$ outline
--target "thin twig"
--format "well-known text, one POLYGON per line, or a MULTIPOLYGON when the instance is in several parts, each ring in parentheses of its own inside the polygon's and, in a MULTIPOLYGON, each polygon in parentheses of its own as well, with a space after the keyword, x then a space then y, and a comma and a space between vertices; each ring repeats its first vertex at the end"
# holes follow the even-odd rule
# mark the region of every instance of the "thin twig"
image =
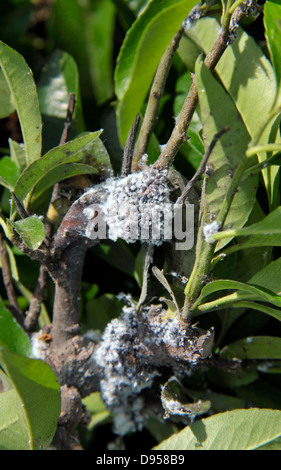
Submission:
POLYGON ((124 177, 131 173, 132 162, 134 149, 135 142, 138 129, 140 121, 140 117, 139 114, 138 114, 133 124, 126 142, 123 155, 123 160, 122 164, 121 177, 124 177))
POLYGON ((59 145, 63 145, 67 141, 69 133, 70 127, 71 127, 74 110, 76 101, 75 99, 75 95, 74 93, 70 93, 68 102, 66 120, 65 118, 64 126, 59 145))
POLYGON ((3 280, 5 287, 7 295, 11 308, 12 313, 13 315, 20 325, 23 325, 23 313, 18 305, 17 298, 14 288, 11 271, 9 257, 7 251, 5 247, 2 233, 0 231, 0 256, 2 268, 2 272, 3 280))
POLYGON ((183 25, 174 36, 161 59, 156 72, 151 89, 146 110, 141 128, 134 152, 132 170, 135 171, 138 169, 138 161, 147 151, 148 145, 157 119, 160 102, 171 66, 177 49, 184 30, 183 25))
POLYGON ((192 178, 187 184, 183 192, 176 202, 176 204, 183 204, 187 197, 202 174, 204 173, 207 162, 216 143, 220 137, 228 131, 231 129, 227 126, 226 126, 214 136, 207 150, 204 155, 198 168, 196 172, 192 178))
MULTIPOLYGON (((187 130, 191 121, 198 102, 198 93, 196 84, 194 78, 192 84, 183 106, 183 107, 178 118, 173 131, 168 141, 154 166, 158 168, 164 168, 172 164, 176 155, 184 141, 187 139, 187 130)), ((223 53, 226 49, 228 44, 229 30, 223 27, 222 27, 213 47, 206 57, 204 61, 205 66, 211 71, 213 71, 223 53)))
MULTIPOLYGON (((48 276, 48 271, 45 264, 40 264, 39 275, 37 283, 35 288, 30 302, 28 311, 26 313, 24 324, 26 331, 31 332, 35 331, 37 325, 41 310, 41 306, 44 299, 45 292, 48 276)), ((45 242, 46 246, 49 248, 50 243, 51 229, 52 229, 51 224, 47 223, 45 225, 45 235, 46 233, 45 242)))
POLYGON ((28 213, 22 204, 17 197, 13 191, 12 193, 12 197, 15 203, 19 214, 22 219, 29 217, 29 215, 28 213))

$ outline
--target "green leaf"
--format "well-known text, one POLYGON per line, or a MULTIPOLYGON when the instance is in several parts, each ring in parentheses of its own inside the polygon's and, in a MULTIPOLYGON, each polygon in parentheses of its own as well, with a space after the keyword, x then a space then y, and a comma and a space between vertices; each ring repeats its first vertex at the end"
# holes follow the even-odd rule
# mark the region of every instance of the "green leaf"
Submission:
MULTIPOLYGON (((212 294, 222 290, 237 290, 242 295, 233 297, 233 301, 246 300, 257 300, 272 303, 274 306, 281 307, 281 298, 277 295, 271 290, 263 287, 237 281, 224 279, 222 280, 216 280, 209 283, 205 286, 203 288, 200 295, 195 304, 196 306, 201 304, 203 299, 212 294)), ((215 300, 215 302, 222 302, 222 298, 215 300)), ((253 277, 250 281, 253 282, 253 277)))
MULTIPOLYGON (((203 132, 206 137, 205 142, 205 148, 208 148, 214 135, 226 126, 230 126, 230 131, 225 134, 217 143, 211 154, 208 164, 211 170, 210 174, 206 180, 206 186, 204 196, 204 203, 205 211, 203 224, 209 224, 216 219, 219 213, 222 202, 230 184, 233 175, 245 154, 250 138, 242 120, 232 100, 220 84, 206 67, 200 59, 196 64, 196 80, 199 96, 200 114, 203 126, 203 132)), ((252 175, 245 180, 240 182, 239 189, 235 195, 225 222, 225 226, 233 226, 239 228, 243 226, 247 220, 255 202, 255 196, 258 179, 258 175, 252 175)), ((221 249, 223 244, 228 243, 231 237, 217 246, 217 250, 221 249)), ((251 166, 257 159, 253 156, 254 160, 249 159, 247 166, 251 166)))
POLYGON ((275 441, 281 436, 281 411, 277 410, 252 408, 244 410, 235 410, 221 413, 199 421, 185 428, 153 448, 153 450, 255 450, 262 446, 275 441))
POLYGON ((118 98, 118 106, 117 111, 119 136, 122 144, 124 144, 131 126, 145 99, 156 69, 161 57, 172 38, 191 9, 195 4, 197 0, 151 0, 128 32, 119 54, 117 64, 115 71, 115 91, 118 98))
POLYGON ((94 93, 98 103, 101 104, 111 97, 113 93, 113 49, 114 41, 112 40, 114 31, 115 21, 115 9, 111 0, 102 0, 95 3, 94 7, 86 22, 86 45, 90 62, 94 93))
POLYGON ((20 144, 14 141, 10 138, 9 139, 9 143, 11 159, 16 165, 20 172, 20 173, 23 171, 26 166, 26 154, 25 149, 23 144, 20 144))
POLYGON ((270 213, 263 219, 255 224, 238 229, 227 230, 211 235, 210 239, 217 240, 231 237, 246 236, 250 236, 251 238, 245 242, 245 247, 269 245, 273 245, 279 246, 280 242, 281 226, 280 220, 281 214, 281 206, 280 206, 274 210, 270 213))
POLYGON ((15 186, 20 173, 16 163, 13 162, 10 157, 5 156, 0 159, 0 184, 9 189, 9 190, 13 190, 15 186))
POLYGON ((111 167, 108 154, 102 142, 99 138, 101 131, 91 133, 88 133, 63 145, 56 147, 48 152, 39 160, 31 164, 22 174, 19 179, 15 188, 15 193, 19 200, 23 203, 26 196, 32 192, 36 198, 44 190, 61 180, 73 175, 85 172, 100 175, 105 175, 110 173, 111 167), (73 167, 73 164, 83 164, 80 166, 73 167))
POLYGON ((281 33, 281 7, 280 3, 268 0, 264 6, 264 15, 265 35, 267 43, 268 48, 270 52, 271 60, 276 74, 279 90, 281 87, 281 57, 280 53, 281 33))
POLYGON ((10 389, 0 394, 0 450, 30 450, 30 439, 28 425, 26 420, 24 407, 22 407, 16 389, 10 389))
POLYGON ((51 27, 49 31, 56 46, 61 49, 66 51, 71 54, 77 63, 81 80, 81 92, 84 98, 92 98, 93 93, 99 103, 112 96, 113 86, 113 51, 114 41, 113 37, 115 22, 115 9, 111 0, 96 0, 93 2, 77 2, 77 0, 58 0, 53 4, 51 27))
POLYGON ((54 373, 46 363, 40 360, 30 359, 4 349, 0 349, 0 362, 1 366, 9 377, 14 387, 9 395, 5 395, 2 402, 2 394, 0 394, 0 408, 5 407, 5 413, 0 413, 0 450, 5 448, 10 450, 25 449, 35 450, 47 447, 50 443, 56 430, 58 418, 60 413, 60 389, 59 384, 54 373))
POLYGON ((0 42, 0 65, 9 87, 13 102, 19 118, 26 154, 26 164, 29 164, 41 157, 41 131, 42 125, 38 99, 35 83, 30 69, 22 56, 17 52, 1 41, 0 42))
POLYGON ((82 400, 83 404, 87 409, 91 416, 91 420, 88 426, 88 429, 91 430, 99 424, 103 423, 109 419, 110 419, 111 415, 110 411, 108 410, 101 397, 100 392, 94 392, 82 400))
POLYGON ((277 294, 281 294, 281 257, 276 260, 266 265, 263 269, 258 272, 253 276, 251 278, 248 282, 255 285, 259 286, 265 289, 269 289, 277 294))
POLYGON ((24 242, 30 249, 35 250, 39 248, 43 241, 45 237, 45 231, 43 222, 36 216, 32 216, 15 222, 8 221, 24 242))
POLYGON ((281 257, 267 265, 250 278, 247 284, 241 282, 229 280, 217 280, 210 283, 203 287, 200 297, 198 298, 193 307, 198 309, 201 313, 212 309, 221 308, 231 305, 232 307, 254 309, 267 314, 280 321, 281 321, 281 310, 256 302, 264 302, 269 303, 280 308, 281 278, 281 257), (208 296, 224 289, 237 289, 236 293, 218 298, 207 303, 201 303, 208 296))
POLYGON ((240 301, 239 299, 239 295, 237 295, 237 297, 239 301, 236 305, 235 303, 231 306, 234 308, 239 308, 241 311, 241 308, 248 309, 256 310, 264 313, 274 318, 279 321, 281 321, 281 311, 268 306, 269 305, 260 304, 256 302, 246 301, 240 301))
POLYGON ((29 356, 31 352, 31 347, 30 342, 28 337, 16 321, 13 316, 5 307, 2 301, 0 299, 0 346, 11 351, 25 356, 29 356))
POLYGON ((0 70, 0 119, 7 117, 15 110, 15 106, 13 105, 10 90, 4 75, 1 69, 0 70))
POLYGON ((233 358, 233 357, 241 359, 268 359, 266 360, 275 359, 281 359, 281 338, 272 336, 256 336, 254 337, 247 337, 230 344, 231 345, 226 346, 220 351, 220 355, 227 358, 233 358))
MULTIPOLYGON (((267 117, 272 110, 275 101, 276 91, 276 83, 274 71, 272 66, 254 39, 245 32, 242 28, 238 28, 237 37, 233 44, 227 48, 217 65, 215 69, 223 85, 235 103, 239 112, 252 139, 255 139, 262 125, 266 122, 267 124, 258 142, 263 143, 272 142, 281 143, 278 127, 278 122, 275 115, 271 120, 267 117)), ((188 36, 207 54, 211 49, 216 39, 220 29, 220 24, 215 18, 202 18, 193 25, 188 32, 188 36)), ((262 171, 269 195, 269 200, 272 201, 274 182, 279 168, 274 166, 262 171)), ((267 154, 260 152, 258 155, 259 161, 262 162, 267 158, 267 154)))
POLYGON ((43 149, 44 153, 59 144, 67 112, 67 107, 70 93, 75 93, 75 106, 68 140, 70 140, 79 133, 84 131, 84 125, 80 93, 78 68, 72 56, 63 51, 56 50, 45 64, 38 79, 37 84, 38 95, 43 124, 43 149))
MULTIPOLYGON (((271 111, 275 100, 276 90, 275 74, 271 64, 253 38, 246 33, 241 27, 237 32, 237 38, 231 46, 229 46, 216 66, 216 71, 225 88, 235 102, 238 109, 248 130, 249 134, 253 137, 259 128, 265 116, 271 111)), ((220 27, 219 22, 213 18, 202 18, 199 22, 194 22, 194 26, 188 31, 188 36, 203 49, 204 53, 209 52, 217 37, 220 27)))

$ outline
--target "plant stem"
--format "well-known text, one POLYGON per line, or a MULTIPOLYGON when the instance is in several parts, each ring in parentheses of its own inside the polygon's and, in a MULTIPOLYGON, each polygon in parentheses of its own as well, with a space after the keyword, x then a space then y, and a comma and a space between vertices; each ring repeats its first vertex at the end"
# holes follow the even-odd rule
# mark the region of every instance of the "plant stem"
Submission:
POLYGON ((63 251, 61 258, 47 267, 55 283, 55 296, 53 313, 52 334, 54 348, 60 349, 65 342, 71 338, 74 334, 77 334, 79 319, 80 291, 82 271, 84 258, 87 248, 87 244, 80 241, 72 244, 63 251))
MULTIPOLYGON (((173 131, 168 141, 158 159, 154 165, 155 167, 162 168, 172 165, 173 161, 183 142, 186 141, 187 137, 186 133, 189 126, 198 103, 198 93, 195 81, 194 79, 181 111, 173 131)), ((229 33, 228 29, 223 26, 222 27, 219 34, 211 50, 205 58, 204 63, 207 68, 211 71, 213 71, 223 53, 227 49, 229 33)))
MULTIPOLYGON (((183 313, 183 318, 188 319, 192 309, 192 305, 199 293, 210 271, 210 268, 217 241, 207 241, 204 236, 203 232, 204 220, 204 210, 203 215, 200 225, 196 250, 196 258, 194 266, 188 282, 185 289, 185 294, 187 298, 185 303, 185 307, 183 313)), ((222 228, 226 218, 239 183, 243 175, 243 173, 248 161, 246 157, 244 157, 237 169, 230 184, 226 194, 220 211, 216 220, 219 231, 222 228)), ((202 195, 201 203, 201 207, 204 207, 204 195, 202 195)))
POLYGON ((157 69, 151 89, 145 114, 136 145, 133 158, 132 171, 136 171, 138 168, 138 161, 147 151, 148 145, 157 119, 160 102, 171 66, 177 49, 184 30, 183 25, 174 36, 161 59, 157 69))

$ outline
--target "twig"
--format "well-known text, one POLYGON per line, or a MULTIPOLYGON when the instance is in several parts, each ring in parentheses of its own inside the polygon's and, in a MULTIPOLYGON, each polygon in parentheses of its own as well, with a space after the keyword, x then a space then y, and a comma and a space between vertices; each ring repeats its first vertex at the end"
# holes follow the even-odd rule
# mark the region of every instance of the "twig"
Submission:
POLYGON ((5 247, 2 233, 0 231, 0 256, 2 267, 2 272, 3 280, 5 287, 7 295, 11 308, 12 313, 13 315, 20 325, 23 325, 23 313, 18 305, 17 298, 14 288, 10 266, 9 257, 5 247))
POLYGON ((136 146, 133 158, 132 171, 136 171, 138 168, 138 161, 147 151, 148 145, 157 119, 160 102, 171 66, 177 49, 184 30, 183 25, 174 36, 161 59, 156 72, 151 89, 146 110, 136 146))
POLYGON ((216 143, 220 137, 228 131, 231 129, 227 126, 217 133, 213 138, 210 145, 209 146, 203 157, 199 166, 196 172, 192 178, 187 184, 182 194, 178 199, 175 204, 183 204, 187 197, 202 174, 204 173, 207 162, 216 143))
POLYGON ((154 246, 146 243, 144 243, 143 246, 143 276, 141 293, 137 306, 137 311, 138 311, 140 307, 144 302, 146 298, 147 294, 148 278, 148 272, 151 264, 153 260, 154 246))
MULTIPOLYGON (((26 312, 26 316, 24 322, 24 326, 27 332, 31 332, 35 331, 38 321, 41 310, 41 307, 44 297, 45 290, 48 277, 48 270, 43 262, 40 266, 38 280, 30 302, 28 311, 26 312)), ((45 243, 48 248, 50 244, 49 239, 51 233, 51 228, 52 230, 51 224, 47 223, 45 225, 45 234, 46 232, 45 243)))
POLYGON ((12 198, 13 198, 17 208, 19 214, 22 219, 29 217, 29 215, 28 213, 17 197, 13 191, 12 194, 12 198))
MULTIPOLYGON (((186 140, 187 136, 186 134, 198 102, 198 93, 196 84, 194 78, 189 92, 187 96, 173 131, 168 141, 154 166, 158 168, 164 168, 172 164, 177 153, 182 144, 186 140)), ((229 34, 229 30, 223 27, 222 28, 211 50, 206 57, 204 61, 205 66, 211 71, 213 71, 223 53, 227 49, 229 34)))
POLYGON ((65 122, 59 145, 63 145, 67 141, 70 128, 72 123, 72 119, 76 101, 75 99, 75 95, 74 93, 70 93, 69 98, 67 109, 67 113, 65 122))
POLYGON ((138 114, 133 124, 126 142, 124 150, 122 168, 121 173, 121 177, 124 177, 131 173, 132 162, 134 149, 135 142, 138 129, 140 121, 140 117, 139 114, 138 114))

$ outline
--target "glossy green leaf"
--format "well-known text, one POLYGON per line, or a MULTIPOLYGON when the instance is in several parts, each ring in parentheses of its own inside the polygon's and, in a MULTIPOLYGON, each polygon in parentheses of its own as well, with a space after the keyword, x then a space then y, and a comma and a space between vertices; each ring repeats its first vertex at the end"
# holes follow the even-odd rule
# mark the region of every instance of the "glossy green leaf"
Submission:
POLYGON ((235 357, 243 360, 250 359, 281 359, 281 338, 272 336, 254 336, 241 339, 223 348, 220 353, 221 356, 229 358, 235 357))
POLYGON ((24 59, 20 54, 4 43, 0 40, 0 65, 11 92, 13 105, 14 105, 19 118, 26 154, 26 164, 30 164, 41 156, 41 131, 42 125, 38 99, 35 83, 30 69, 24 59))
MULTIPOLYGON (((216 71, 223 85, 235 103, 239 112, 252 139, 255 139, 262 125, 266 122, 266 126, 262 134, 259 139, 260 143, 274 142, 280 143, 281 139, 278 130, 278 122, 275 117, 267 120, 267 117, 272 110, 276 94, 276 83, 274 71, 272 66, 254 39, 250 36, 240 27, 237 33, 237 38, 232 45, 227 48, 216 67, 216 71)), ((210 50, 216 39, 220 29, 220 25, 218 21, 213 18, 203 18, 199 21, 195 22, 188 32, 188 36, 207 54, 210 50)), ((264 180, 267 186, 270 202, 273 196, 273 188, 275 179, 278 171, 278 167, 273 166, 263 171, 264 180)), ((267 157, 267 153, 258 153, 259 162, 263 162, 267 157)))
POLYGON ((39 160, 27 167, 20 177, 15 188, 15 193, 20 201, 23 202, 28 193, 33 192, 35 196, 62 179, 81 173, 105 174, 110 174, 111 168, 109 157, 107 152, 102 142, 99 138, 101 131, 89 133, 65 144, 54 148, 48 152, 39 160), (81 167, 73 167, 73 164, 81 164, 81 167))
POLYGON ((16 321, 13 316, 5 307, 2 301, 0 299, 0 346, 11 351, 25 356, 29 356, 31 352, 31 347, 29 339, 26 334, 16 321))
MULTIPOLYGON (((275 99, 276 89, 275 75, 271 64, 253 38, 249 36, 246 32, 239 28, 237 34, 237 38, 230 47, 229 46, 215 68, 223 84, 236 104, 251 137, 255 135, 264 118, 271 110, 275 99)), ((202 48, 205 53, 208 53, 216 39, 220 28, 219 22, 213 18, 203 18, 199 21, 194 23, 194 25, 188 32, 189 37, 202 48)))
POLYGON ((88 17, 86 24, 86 43, 91 69, 91 75, 93 83, 94 94, 99 104, 104 102, 113 95, 113 43, 112 39, 115 23, 115 9, 111 0, 101 0, 93 3, 93 8, 91 13, 88 17))
POLYGON ((153 450, 251 450, 255 450, 262 446, 275 441, 281 436, 281 411, 277 410, 252 408, 251 409, 227 411, 196 422, 180 431, 153 448, 153 450))
POLYGON ((280 299, 281 285, 281 258, 280 258, 266 265, 266 266, 251 277, 247 284, 231 280, 217 280, 210 283, 203 287, 201 294, 193 307, 198 307, 198 312, 204 312, 211 309, 224 308, 230 305, 235 308, 244 308, 258 310, 280 321, 281 321, 280 299), (206 303, 202 303, 206 297, 219 291, 237 289, 235 293, 220 297, 215 300, 206 303), (270 304, 280 309, 268 305, 270 304))
MULTIPOLYGON (((259 311, 264 313, 279 321, 281 321, 281 310, 279 309, 274 308, 267 305, 258 303, 259 302, 245 301, 241 300, 241 295, 237 294, 237 298, 238 302, 235 304, 234 302, 232 305, 233 308, 238 308, 241 312, 241 309, 249 309, 259 311)), ((221 307, 223 308, 226 307, 222 305, 221 307)))
POLYGON ((267 0, 264 6, 264 16, 265 34, 267 45, 269 49, 272 62, 276 75, 279 88, 281 88, 281 56, 280 52, 281 34, 281 6, 280 2, 276 1, 271 1, 267 0))
POLYGON ((43 241, 45 237, 45 231, 43 222, 36 216, 32 216, 15 222, 8 221, 24 242, 30 249, 35 250, 39 248, 43 241))
POLYGON ((118 98, 118 106, 117 110, 119 137, 122 144, 124 144, 131 126, 144 101, 150 86, 159 61, 170 41, 193 6, 197 2, 193 0, 152 0, 138 18, 128 32, 118 57, 117 66, 115 72, 115 91, 118 98))
MULTIPOLYGON (((196 65, 196 80, 199 97, 200 113, 203 126, 203 132, 206 137, 205 142, 205 149, 209 146, 214 135, 226 126, 230 126, 230 131, 225 134, 217 143, 211 154, 208 164, 210 169, 209 175, 206 181, 204 200, 205 211, 203 224, 209 224, 215 220, 219 213, 222 202, 230 184, 233 174, 239 165, 246 151, 250 138, 242 120, 232 100, 220 84, 200 60, 196 65)), ((245 224, 252 210, 255 200, 255 196, 258 180, 258 175, 253 175, 248 177, 246 181, 241 181, 237 192, 234 197, 228 214, 225 222, 225 226, 233 226, 238 229, 245 224)), ((249 160, 248 166, 251 166, 256 160, 256 156, 249 160)), ((230 237, 227 241, 224 241, 218 245, 217 250, 221 248, 223 244, 229 241, 230 237)))
POLYGON ((0 185, 2 185, 7 188, 11 190, 13 190, 15 186, 20 173, 16 163, 13 162, 10 157, 5 156, 0 159, 0 185))
POLYGON ((46 363, 40 360, 30 359, 4 349, 0 349, 0 362, 1 366, 9 377, 14 387, 9 397, 5 396, 5 401, 4 405, 9 408, 10 412, 8 416, 4 414, 0 413, 1 418, 4 422, 0 428, 0 448, 17 449, 23 448, 33 450, 45 448, 50 444, 56 430, 58 418, 60 413, 60 389, 59 384, 54 373, 46 363))
MULTIPOLYGON (((248 284, 232 280, 222 279, 224 280, 216 280, 211 282, 204 286, 201 292, 200 296, 196 302, 196 305, 200 305, 205 298, 210 295, 223 290, 236 290, 241 292, 241 296, 233 297, 233 301, 243 300, 247 300, 248 297, 250 301, 251 300, 257 300, 271 303, 273 306, 281 307, 281 298, 272 291, 261 286, 257 286, 252 284, 248 284)), ((250 281, 253 282, 253 277, 250 281)), ((220 301, 223 299, 219 299, 220 301)))
MULTIPOLYGON (((281 206, 280 206, 270 213, 263 219, 255 224, 241 228, 236 228, 232 230, 226 230, 212 235, 211 238, 215 240, 216 238, 217 240, 236 236, 250 236, 251 238, 245 242, 246 246, 251 246, 251 244, 258 246, 259 240, 261 241, 261 245, 267 244, 267 239, 269 246, 273 244, 278 236, 280 242, 281 226, 281 206)), ((277 246, 280 244, 277 240, 277 246)))

